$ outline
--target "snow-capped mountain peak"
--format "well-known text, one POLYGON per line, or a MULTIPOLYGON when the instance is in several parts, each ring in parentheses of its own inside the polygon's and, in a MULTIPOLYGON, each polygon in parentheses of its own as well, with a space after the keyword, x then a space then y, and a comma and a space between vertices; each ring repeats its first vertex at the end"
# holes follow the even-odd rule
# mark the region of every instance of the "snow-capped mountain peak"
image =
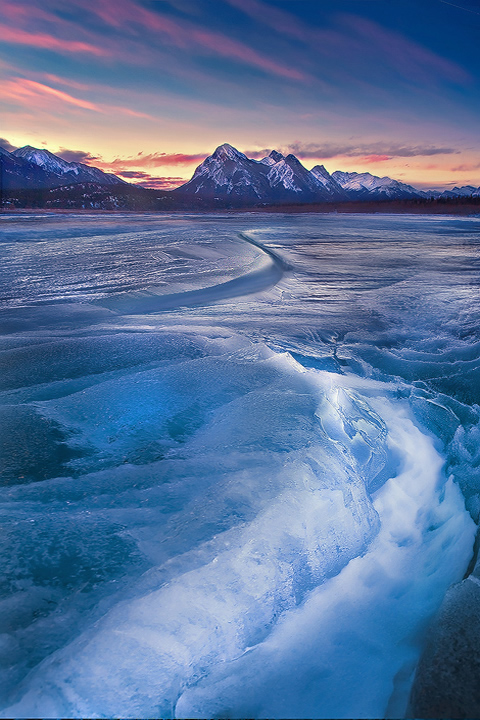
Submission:
POLYGON ((275 150, 272 150, 269 155, 268 157, 272 159, 274 162, 278 162, 286 158, 285 157, 282 153, 281 153, 275 150))
POLYGON ((310 171, 321 183, 328 182, 333 178, 323 165, 317 165, 310 171))
POLYGON ((244 160, 248 160, 247 156, 242 153, 228 143, 224 143, 216 148, 214 152, 211 157, 215 159, 220 159, 224 160, 226 159, 236 161, 240 159, 244 160))
POLYGON ((229 144, 226 143, 220 146, 197 167, 191 180, 172 192, 184 195, 193 195, 198 198, 215 199, 226 197, 233 198, 239 201, 243 198, 253 201, 258 201, 266 192, 266 182, 265 175, 267 168, 256 161, 252 160, 229 144))
POLYGON ((337 199, 345 199, 345 193, 337 183, 328 175, 327 171, 323 169, 321 180, 313 174, 292 154, 285 155, 273 149, 268 156, 259 161, 251 159, 227 143, 220 146, 197 167, 191 180, 172 192, 184 196, 192 195, 198 198, 234 201, 238 203, 260 202, 264 203, 298 201, 310 202, 337 199))
POLYGON ((480 197, 480 187, 476 187, 471 185, 456 187, 439 192, 434 190, 425 191, 423 194, 430 197, 439 197, 450 198, 461 197, 465 198, 472 197, 480 197))
POLYGON ((284 159, 284 157, 280 152, 273 150, 272 150, 269 155, 261 159, 259 162, 265 165, 270 166, 271 166, 283 159, 284 159))
POLYGON ((454 187, 450 191, 445 191, 444 194, 450 193, 453 196, 467 197, 472 196, 478 196, 480 189, 476 187, 471 185, 466 185, 468 186, 454 187))
POLYGON ((69 162, 45 149, 39 149, 28 145, 14 151, 11 155, 22 159, 36 166, 41 168, 46 172, 58 176, 61 185, 66 181, 75 183, 80 182, 95 182, 104 185, 124 184, 125 181, 112 174, 106 173, 99 169, 82 163, 69 162))
POLYGON ((411 186, 390 178, 386 176, 382 177, 375 176, 368 172, 363 173, 336 171, 332 175, 333 179, 346 191, 351 195, 352 199, 367 199, 384 198, 399 199, 411 197, 421 197, 423 194, 411 186))
POLYGON ((323 165, 317 165, 309 172, 314 179, 318 186, 328 193, 330 197, 338 199, 347 199, 347 193, 337 181, 330 174, 323 165))
POLYGON ((278 152, 273 150, 270 154, 258 162, 271 166, 275 164, 286 160, 286 157, 282 154, 278 152))
MULTIPOLYGON (((353 201, 419 198, 459 198, 480 197, 480 188, 470 185, 444 190, 419 190, 412 186, 386 176, 380 177, 367 172, 362 173, 339 171, 330 174, 324 165, 317 165, 309 171, 295 155, 272 150, 267 157, 257 160, 251 159, 228 143, 223 143, 197 167, 192 179, 172 192, 173 196, 181 196, 183 204, 193 198, 208 207, 223 202, 237 205, 295 203, 321 203, 327 201, 353 201)), ((98 168, 77 162, 70 162, 45 149, 39 149, 28 145, 11 152, 0 146, 3 187, 24 189, 53 188, 86 183, 105 185, 129 184, 123 180, 98 168)))
POLYGON ((68 162, 57 156, 45 149, 38 149, 28 145, 14 151, 13 153, 16 157, 20 157, 51 172, 58 174, 64 174, 70 172, 78 175, 79 169, 75 163, 68 162))
POLYGON ((300 187, 291 164, 288 160, 289 159, 282 156, 281 159, 274 163, 268 173, 267 178, 271 187, 274 188, 280 187, 297 193, 302 191, 302 188, 300 187))

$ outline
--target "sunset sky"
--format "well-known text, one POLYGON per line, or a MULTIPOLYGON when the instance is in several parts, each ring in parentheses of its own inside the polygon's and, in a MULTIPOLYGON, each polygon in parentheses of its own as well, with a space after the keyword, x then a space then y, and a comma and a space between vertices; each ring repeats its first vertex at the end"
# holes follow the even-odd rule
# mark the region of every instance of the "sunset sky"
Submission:
POLYGON ((148 186, 175 187, 190 177, 197 164, 217 146, 227 141, 250 156, 260 158, 271 149, 294 152, 308 168, 322 162, 328 170, 351 170, 389 176, 425 189, 480 183, 480 0, 452 2, 433 0, 0 0, 0 144, 8 150, 27 144, 45 148, 69 160, 81 160, 148 186))

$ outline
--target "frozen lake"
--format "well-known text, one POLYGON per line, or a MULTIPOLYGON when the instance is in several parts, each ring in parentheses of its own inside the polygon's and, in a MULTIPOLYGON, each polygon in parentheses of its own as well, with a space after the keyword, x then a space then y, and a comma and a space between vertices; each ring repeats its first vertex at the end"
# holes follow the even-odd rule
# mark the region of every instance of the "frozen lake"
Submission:
POLYGON ((471 559, 480 506, 480 217, 243 214, 187 215, 0 215, 0 313, 2 594, 0 604, 1 717, 173 717, 370 718, 403 716, 426 630, 449 586, 463 577, 471 559))

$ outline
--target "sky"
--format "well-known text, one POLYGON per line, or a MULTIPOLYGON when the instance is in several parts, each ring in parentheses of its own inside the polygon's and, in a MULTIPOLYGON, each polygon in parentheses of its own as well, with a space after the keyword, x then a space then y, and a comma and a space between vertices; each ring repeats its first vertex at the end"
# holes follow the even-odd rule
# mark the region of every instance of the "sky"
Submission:
POLYGON ((27 144, 50 150, 68 160, 83 161, 148 187, 171 188, 190 178, 196 166, 220 144, 227 142, 258 160, 272 149, 293 153, 309 168, 323 163, 329 172, 340 170, 386 175, 422 188, 441 188, 466 185, 480 186, 480 0, 212 0, 0 0, 0 145, 10 150, 27 144))

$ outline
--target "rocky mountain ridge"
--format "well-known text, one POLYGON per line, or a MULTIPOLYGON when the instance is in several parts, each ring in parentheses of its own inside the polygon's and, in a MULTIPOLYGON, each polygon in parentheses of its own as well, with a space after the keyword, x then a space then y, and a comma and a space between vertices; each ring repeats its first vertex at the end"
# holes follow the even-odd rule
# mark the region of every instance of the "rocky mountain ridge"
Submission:
POLYGON ((0 179, 2 191, 33 189, 37 190, 53 188, 79 183, 93 182, 103 186, 113 186, 127 183, 118 177, 82 163, 68 162, 44 149, 38 149, 28 145, 11 152, 0 147, 0 179))
POLYGON ((86 201, 88 207, 88 192, 101 192, 109 188, 113 191, 123 188, 122 195, 134 193, 136 197, 144 193, 153 194, 171 209, 229 207, 256 207, 287 204, 331 203, 397 200, 471 198, 480 197, 480 187, 466 186, 443 191, 428 190, 424 191, 386 176, 380 177, 367 173, 336 171, 330 174, 323 165, 318 165, 309 170, 292 154, 285 155, 275 150, 260 160, 250 158, 229 144, 224 142, 198 166, 190 180, 174 190, 150 190, 128 183, 117 176, 83 163, 69 162, 45 149, 39 149, 28 145, 12 152, 0 147, 0 188, 3 194, 15 191, 40 191, 72 188, 71 193, 78 195, 75 186, 86 186, 86 201))

